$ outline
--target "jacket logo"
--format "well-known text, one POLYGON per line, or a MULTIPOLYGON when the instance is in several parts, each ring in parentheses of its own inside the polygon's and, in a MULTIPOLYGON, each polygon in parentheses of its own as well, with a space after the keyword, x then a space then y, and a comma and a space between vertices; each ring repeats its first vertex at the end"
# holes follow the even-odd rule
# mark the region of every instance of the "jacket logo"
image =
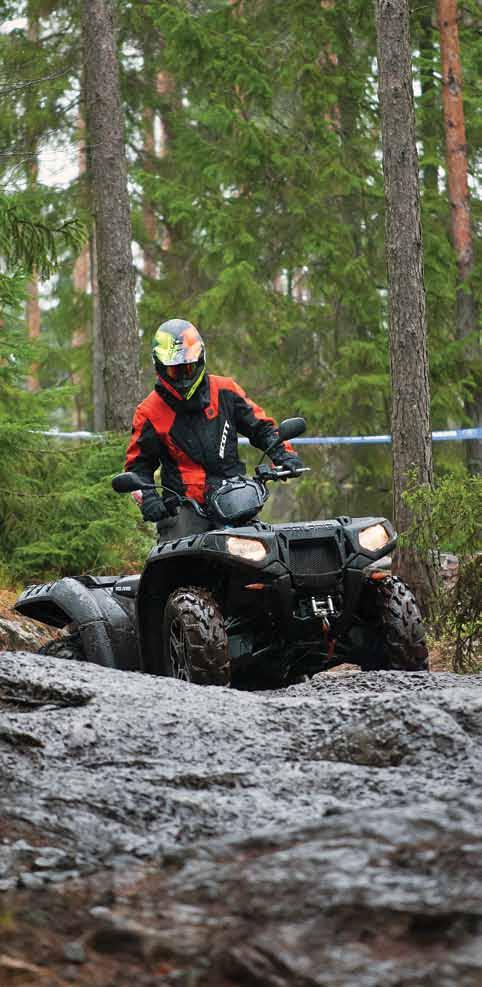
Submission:
POLYGON ((221 459, 224 459, 225 448, 227 439, 228 431, 230 426, 228 421, 226 421, 223 430, 219 450, 219 455, 221 459))

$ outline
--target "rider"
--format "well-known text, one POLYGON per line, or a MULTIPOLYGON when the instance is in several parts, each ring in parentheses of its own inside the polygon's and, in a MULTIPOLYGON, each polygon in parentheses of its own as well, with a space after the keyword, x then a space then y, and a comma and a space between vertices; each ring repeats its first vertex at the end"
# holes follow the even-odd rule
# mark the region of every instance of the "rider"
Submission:
MULTIPOLYGON (((170 319, 159 326, 152 341, 152 358, 158 377, 154 389, 137 407, 134 415, 131 438, 127 451, 125 469, 137 473, 145 483, 152 484, 154 471, 161 466, 161 483, 165 490, 162 498, 155 490, 143 491, 141 509, 145 521, 161 522, 177 512, 177 498, 171 496, 166 488, 205 504, 211 490, 216 489, 224 479, 246 474, 245 466, 238 458, 237 433, 249 437, 250 443, 263 451, 277 438, 276 422, 250 399, 233 379, 206 373, 205 346, 199 332, 190 322, 180 319, 170 319)), ((272 462, 294 472, 303 465, 290 443, 285 442, 271 454, 272 462)))

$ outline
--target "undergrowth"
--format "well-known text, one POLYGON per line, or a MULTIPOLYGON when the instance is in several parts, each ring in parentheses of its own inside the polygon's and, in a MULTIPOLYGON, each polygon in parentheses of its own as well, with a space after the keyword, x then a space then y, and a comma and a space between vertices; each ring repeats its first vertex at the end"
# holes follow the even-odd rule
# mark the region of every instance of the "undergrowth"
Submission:
POLYGON ((412 513, 413 522, 405 537, 421 554, 432 559, 437 577, 429 608, 429 620, 432 636, 440 642, 440 648, 450 655, 454 670, 458 672, 472 672, 482 669, 482 485, 482 478, 462 474, 449 474, 440 479, 433 487, 411 483, 405 495, 405 499, 412 513), (442 579, 442 553, 453 553, 458 559, 457 574, 450 585, 442 579))
POLYGON ((0 575, 3 585, 16 585, 41 579, 91 572, 97 574, 134 571, 140 567, 152 542, 152 533, 129 496, 119 497, 111 488, 111 477, 123 468, 127 437, 114 435, 96 443, 53 439, 22 427, 8 426, 2 436, 4 460, 9 465, 0 482, 0 575))

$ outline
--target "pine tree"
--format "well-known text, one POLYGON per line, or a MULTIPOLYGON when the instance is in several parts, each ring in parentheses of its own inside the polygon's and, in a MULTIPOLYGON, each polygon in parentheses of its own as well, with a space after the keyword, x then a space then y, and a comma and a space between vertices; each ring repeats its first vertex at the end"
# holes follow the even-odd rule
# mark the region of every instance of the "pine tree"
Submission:
POLYGON ((139 399, 139 345, 135 305, 131 243, 132 237, 127 184, 127 177, 114 19, 114 7, 110 0, 84 0, 82 10, 87 126, 91 151, 91 167, 95 209, 95 221, 101 324, 104 352, 104 373, 106 397, 106 427, 117 430, 129 427, 133 409, 139 399))
MULTIPOLYGON (((377 19, 379 86, 386 210, 386 247, 389 294, 389 319, 392 389, 392 423, 394 519, 400 533, 408 529, 411 519, 408 507, 402 496, 414 471, 419 484, 430 484, 432 480, 432 462, 423 255, 411 65, 408 0, 377 0, 377 19)), ((432 587, 429 561, 406 547, 395 552, 394 571, 413 587, 422 602, 427 603, 432 587)))
MULTIPOLYGON (((470 283, 474 268, 474 254, 471 221, 466 133, 462 87, 462 75, 458 26, 458 9, 457 0, 437 0, 443 87, 443 106, 445 126, 448 194, 450 199, 452 235, 456 257, 458 281, 456 297, 456 313, 457 335, 464 343, 469 362, 477 358, 478 351, 477 328, 477 307, 474 292, 470 283)), ((466 396, 465 405, 470 423, 474 426, 482 426, 482 395, 479 391, 466 396)), ((472 470, 478 474, 482 474, 482 441, 467 442, 468 461, 472 470)))
MULTIPOLYGON (((383 188, 375 72, 375 22, 362 0, 312 5, 312 0, 226 4, 225 0, 138 4, 123 1, 116 5, 119 27, 118 51, 134 233, 140 256, 148 250, 154 279, 137 271, 145 387, 151 382, 148 340, 162 317, 180 313, 196 320, 207 339, 210 369, 234 374, 274 415, 305 413, 311 433, 389 432, 390 390, 383 232, 383 188), (145 147, 142 120, 163 126, 168 152, 160 157, 145 147), (169 79, 168 86, 156 86, 158 77, 169 79)), ((450 235, 450 209, 443 181, 444 149, 435 5, 412 10, 414 66, 422 86, 417 102, 417 134, 422 144, 422 203, 434 428, 462 425, 462 402, 476 392, 474 359, 454 333, 457 272, 450 235)), ((27 193, 7 164, 24 161, 25 133, 35 134, 41 156, 57 154, 59 142, 74 157, 82 78, 79 7, 71 1, 28 0, 39 19, 39 42, 29 42, 23 27, 0 39, 1 75, 15 84, 2 93, 1 146, 10 156, 0 159, 3 182, 23 198, 27 193), (36 78, 35 97, 27 108, 23 83, 36 78)), ((72 291, 73 251, 66 246, 42 316, 42 336, 34 349, 41 389, 69 382, 75 386, 58 390, 54 421, 70 424, 76 400, 89 424, 102 429, 102 402, 99 397, 103 357, 95 327, 95 294, 72 291), (92 325, 92 334, 80 348, 70 344, 79 325, 92 325)), ((291 488, 289 511, 388 511, 389 453, 384 446, 307 452, 317 475, 291 488)), ((465 0, 459 26, 463 69, 469 171, 475 182, 480 174, 480 99, 476 93, 481 70, 478 0, 465 0)), ((81 215, 93 242, 92 200, 89 171, 60 190, 46 183, 41 176, 26 205, 59 227, 70 214, 81 215)), ((437 445, 436 460, 442 470, 462 460, 463 445, 437 445)), ((471 288, 480 300, 480 252, 476 238, 471 288)), ((3 3, 7 17, 21 14, 20 0, 3 3)), ((474 232, 481 225, 480 202, 472 201, 474 232)))

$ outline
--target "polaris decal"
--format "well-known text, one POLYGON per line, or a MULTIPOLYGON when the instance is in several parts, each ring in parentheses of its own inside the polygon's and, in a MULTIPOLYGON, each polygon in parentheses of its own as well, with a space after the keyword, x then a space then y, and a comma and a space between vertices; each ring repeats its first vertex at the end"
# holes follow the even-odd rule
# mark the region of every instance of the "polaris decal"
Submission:
POLYGON ((222 433, 219 451, 219 457, 224 460, 225 448, 227 439, 228 431, 230 426, 228 421, 226 421, 222 433))

